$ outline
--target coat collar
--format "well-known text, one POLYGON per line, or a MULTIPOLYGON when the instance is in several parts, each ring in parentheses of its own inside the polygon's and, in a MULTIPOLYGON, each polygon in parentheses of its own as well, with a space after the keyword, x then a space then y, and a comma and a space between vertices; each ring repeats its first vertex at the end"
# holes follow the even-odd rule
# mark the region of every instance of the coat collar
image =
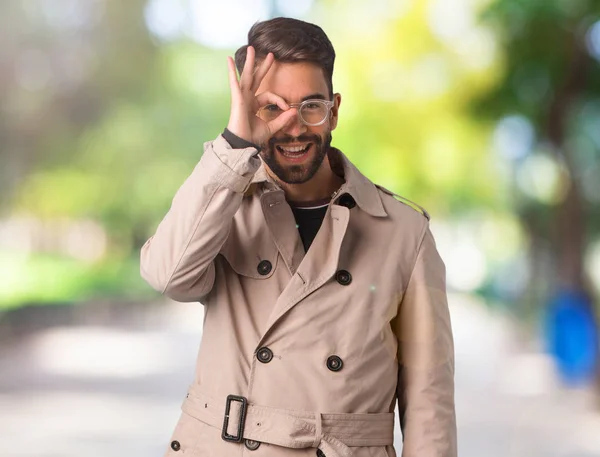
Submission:
MULTIPOLYGON (((355 200, 357 204, 362 210, 375 217, 386 217, 387 213, 384 208, 377 188, 374 183, 364 176, 348 158, 337 148, 331 147, 328 155, 332 169, 337 174, 345 179, 345 183, 342 186, 339 191, 334 194, 336 197, 344 193, 350 194, 355 200)), ((265 169, 265 165, 261 157, 261 165, 255 174, 246 195, 254 192, 259 184, 264 183, 265 187, 276 189, 280 188, 269 175, 265 169)))

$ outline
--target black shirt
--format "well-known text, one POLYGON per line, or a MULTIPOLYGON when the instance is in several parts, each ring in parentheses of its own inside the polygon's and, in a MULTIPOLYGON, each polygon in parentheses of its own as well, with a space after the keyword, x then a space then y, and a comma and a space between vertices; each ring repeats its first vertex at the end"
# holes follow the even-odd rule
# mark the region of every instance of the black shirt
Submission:
POLYGON ((321 225, 327 211, 328 205, 312 207, 299 207, 290 202, 291 209, 294 215, 301 239, 306 252, 307 252, 315 237, 321 225))

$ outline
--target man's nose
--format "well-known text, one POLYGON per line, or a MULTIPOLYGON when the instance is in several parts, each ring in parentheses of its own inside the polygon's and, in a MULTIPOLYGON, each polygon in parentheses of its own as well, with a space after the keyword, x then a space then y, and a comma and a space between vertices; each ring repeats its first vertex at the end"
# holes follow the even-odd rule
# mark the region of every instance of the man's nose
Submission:
POLYGON ((283 130, 283 132, 292 137, 297 137, 307 132, 307 126, 303 123, 298 115, 293 118, 283 130))

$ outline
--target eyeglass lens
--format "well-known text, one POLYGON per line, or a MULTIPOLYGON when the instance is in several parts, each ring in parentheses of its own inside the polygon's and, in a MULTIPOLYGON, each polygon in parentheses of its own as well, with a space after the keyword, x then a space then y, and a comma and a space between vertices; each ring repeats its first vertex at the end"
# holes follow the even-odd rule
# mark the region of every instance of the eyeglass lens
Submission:
MULTIPOLYGON (((326 104, 319 101, 312 101, 302 105, 299 111, 299 115, 304 122, 308 124, 319 124, 327 117, 328 108, 326 104)), ((264 120, 268 122, 273 120, 283 113, 283 110, 278 106, 273 104, 263 107, 260 111, 260 117, 264 120)))

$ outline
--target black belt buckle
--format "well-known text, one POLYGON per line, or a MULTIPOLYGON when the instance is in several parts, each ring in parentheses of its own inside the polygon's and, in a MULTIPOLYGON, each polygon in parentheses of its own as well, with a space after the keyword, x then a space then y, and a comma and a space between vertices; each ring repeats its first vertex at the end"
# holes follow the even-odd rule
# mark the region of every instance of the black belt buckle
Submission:
POLYGON ((222 431, 222 439, 226 441, 233 442, 242 442, 243 438, 243 434, 245 422, 247 411, 247 400, 244 396, 228 395, 227 397, 226 404, 223 428, 222 431), (238 426, 238 431, 236 435, 231 435, 227 433, 227 431, 229 424, 229 418, 231 403, 234 401, 240 402, 242 404, 240 414, 240 418, 238 426))

